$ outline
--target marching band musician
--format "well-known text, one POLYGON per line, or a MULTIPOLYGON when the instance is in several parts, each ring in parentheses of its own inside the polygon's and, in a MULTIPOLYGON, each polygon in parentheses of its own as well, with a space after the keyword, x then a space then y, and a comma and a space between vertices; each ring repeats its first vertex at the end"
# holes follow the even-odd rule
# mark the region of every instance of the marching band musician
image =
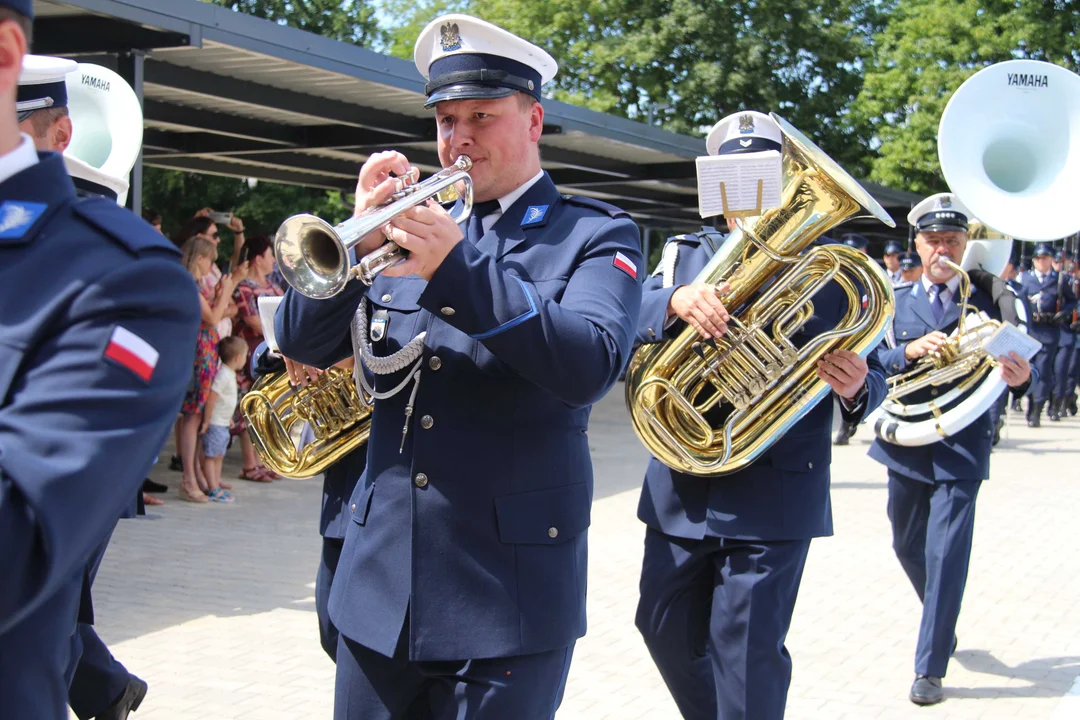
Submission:
MULTIPOLYGON (((908 697, 914 704, 929 705, 943 701, 942 680, 957 642, 954 634, 967 574, 974 521, 975 500, 982 481, 988 477, 992 430, 989 410, 957 434, 926 446, 902 446, 875 439, 868 455, 888 467, 888 497, 887 512, 892 525, 894 551, 923 605, 915 662, 916 676, 908 697)), ((917 231, 915 246, 924 266, 924 276, 907 290, 897 293, 893 335, 897 346, 881 353, 888 374, 900 374, 919 358, 941 347, 959 320, 959 276, 936 261, 942 256, 959 265, 966 249, 969 212, 952 193, 940 193, 924 199, 910 211, 908 219, 917 231)), ((1028 362, 1014 352, 1011 358, 999 358, 1005 383, 1023 393, 1032 376, 1028 362)), ((998 320, 1002 317, 988 293, 980 292, 973 281, 970 303, 998 320)), ((949 388, 933 388, 916 395, 914 402, 927 402, 949 388)))
POLYGON ((921 259, 917 253, 913 252, 905 252, 900 255, 899 264, 901 275, 901 283, 894 287, 894 290, 901 285, 918 282, 922 276, 922 264, 921 259))
MULTIPOLYGON (((68 704, 80 719, 120 717, 126 710, 140 705, 148 689, 145 681, 129 672, 123 664, 114 658, 95 630, 92 588, 115 526, 91 554, 84 572, 78 619, 72 638, 72 649, 67 673, 70 678, 68 704)), ((44 56, 26 55, 20 76, 17 107, 20 131, 32 137, 38 151, 64 153, 71 141, 74 127, 68 109, 66 85, 67 77, 77 69, 77 63, 68 59, 44 56)), ((97 195, 117 200, 118 192, 99 183, 71 175, 78 197, 97 195)), ((134 518, 139 510, 139 492, 118 518, 134 518)))
MULTIPOLYGON (((323 493, 319 525, 323 543, 316 579, 315 603, 322 647, 332 661, 336 661, 339 634, 329 615, 329 599, 332 582, 338 566, 349 519, 348 502, 366 466, 367 444, 356 448, 328 467, 323 474, 323 493)), ((312 366, 303 365, 282 356, 265 340, 257 346, 250 359, 251 376, 255 380, 272 373, 287 372, 293 387, 304 386, 318 378, 321 370, 312 366)), ((353 370, 354 357, 348 357, 336 365, 345 370, 353 370)))
MULTIPOLYGON (((683 716, 689 720, 768 720, 784 716, 792 659, 784 646, 811 538, 833 534, 829 492, 833 401, 826 398, 789 430, 767 453, 745 470, 712 479, 681 474, 653 457, 646 472, 637 515, 647 526, 636 624, 683 716)), ((714 245, 697 235, 673 237, 665 247, 662 267, 645 283, 637 338, 646 344, 676 337, 688 324, 705 338, 725 335, 730 315, 716 294, 725 288, 693 281, 715 252, 714 245)), ((874 352, 865 360, 850 351, 839 350, 819 362, 818 374, 841 400, 843 418, 857 422, 879 405, 885 394, 884 372, 874 352)), ((758 112, 740 112, 720 120, 707 136, 707 148, 711 155, 781 149, 782 135, 774 120, 758 112)), ((793 339, 797 346, 835 326, 847 309, 846 297, 834 281, 813 298, 814 316, 793 339)))
MULTIPOLYGON (((1076 346, 1069 365, 1067 386, 1068 390, 1065 399, 1066 411, 1072 416, 1076 416, 1078 411, 1077 402, 1077 388, 1080 383, 1080 315, 1074 307, 1072 315, 1068 320, 1069 326, 1076 339, 1076 346)), ((1069 281, 1073 296, 1080 299, 1080 263, 1074 261, 1069 281)))
MULTIPOLYGON (((31 0, 0 0, 0 83, 7 109, 0 119, 0 282, 6 311, 0 353, 0 548, 0 678, 0 705, 4 715, 27 720, 66 720, 73 640, 90 554, 104 543, 123 511, 131 504, 168 433, 187 387, 199 316, 196 291, 173 246, 143 221, 106 198, 78 198, 59 153, 36 151, 32 137, 19 133, 17 86, 32 26, 31 0), (57 262, 57 258, 78 258, 78 262, 57 262)), ((60 96, 49 94, 31 104, 44 109, 60 96)), ((51 83, 47 93, 63 92, 61 83, 51 83)))
POLYGON ((1033 252, 1032 269, 1020 275, 1021 294, 1031 303, 1033 315, 1028 325, 1028 333, 1043 344, 1043 348, 1032 362, 1039 372, 1028 404, 1027 419, 1029 427, 1040 428, 1042 411, 1054 390, 1054 363, 1060 338, 1059 326, 1076 305, 1076 300, 1067 284, 1061 289, 1063 293, 1059 301, 1059 290, 1058 277, 1051 267, 1053 251, 1051 244, 1039 243, 1033 252))
POLYGON ((1051 421, 1059 421, 1066 415, 1068 399, 1072 389, 1070 372, 1073 356, 1077 349, 1077 335, 1072 328, 1073 311, 1077 303, 1077 296, 1074 290, 1072 274, 1073 260, 1071 254, 1063 248, 1055 254, 1053 261, 1053 271, 1057 277, 1057 283, 1060 312, 1055 314, 1055 320, 1058 324, 1059 336, 1058 348, 1053 361, 1053 372, 1054 378, 1049 407, 1048 416, 1051 421))
POLYGON ((902 247, 898 242, 892 241, 888 241, 885 246, 883 260, 888 275, 891 282, 894 287, 903 282, 899 256, 902 251, 902 247))
MULTIPOLYGON (((372 373, 375 393, 367 468, 350 501, 351 519, 331 592, 330 615, 339 632, 335 717, 369 720, 400 718, 414 701, 438 717, 531 720, 551 719, 560 703, 576 640, 585 633, 586 542, 593 485, 587 431, 589 407, 611 389, 628 359, 641 299, 639 229, 626 213, 600 200, 560 195, 540 164, 539 146, 544 114, 539 89, 558 69, 546 51, 506 31, 465 14, 440 16, 422 31, 415 46, 415 64, 428 81, 426 107, 435 107, 440 162, 447 168, 462 154, 471 158, 474 204, 464 231, 434 200, 397 216, 384 227, 385 234, 409 252, 408 260, 381 273, 368 289, 355 282, 331 300, 314 301, 290 290, 276 316, 277 340, 284 355, 323 368, 352 353, 351 333, 364 366, 357 381, 372 373)), ((411 167, 404 154, 386 152, 373 155, 359 172, 357 212, 384 202, 411 167)), ((384 243, 384 231, 374 231, 354 248, 358 258, 384 243)))

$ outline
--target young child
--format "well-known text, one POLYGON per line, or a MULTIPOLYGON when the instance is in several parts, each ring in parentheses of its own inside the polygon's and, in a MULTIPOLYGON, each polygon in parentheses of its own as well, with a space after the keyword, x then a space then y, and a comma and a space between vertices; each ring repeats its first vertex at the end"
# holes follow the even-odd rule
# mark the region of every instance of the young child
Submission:
POLYGON ((248 347, 246 340, 236 336, 229 336, 219 341, 218 350, 221 364, 213 381, 209 395, 205 404, 200 432, 204 454, 203 469, 209 488, 208 496, 211 501, 228 503, 234 500, 232 494, 220 487, 223 459, 229 443, 229 429, 238 401, 238 384, 236 374, 247 363, 248 347))

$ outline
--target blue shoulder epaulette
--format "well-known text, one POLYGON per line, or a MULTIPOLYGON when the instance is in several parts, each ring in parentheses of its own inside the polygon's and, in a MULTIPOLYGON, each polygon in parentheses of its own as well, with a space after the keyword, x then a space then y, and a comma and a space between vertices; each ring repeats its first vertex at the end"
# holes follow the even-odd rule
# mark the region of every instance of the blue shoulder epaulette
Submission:
POLYGON ((591 197, 572 195, 562 195, 563 201, 572 204, 593 209, 608 215, 613 218, 630 217, 630 214, 624 210, 614 205, 591 197))
POLYGON ((172 242, 142 219, 130 211, 121 207, 114 201, 101 197, 88 197, 76 201, 72 207, 74 213, 133 254, 138 255, 148 251, 164 251, 177 255, 181 253, 172 242))

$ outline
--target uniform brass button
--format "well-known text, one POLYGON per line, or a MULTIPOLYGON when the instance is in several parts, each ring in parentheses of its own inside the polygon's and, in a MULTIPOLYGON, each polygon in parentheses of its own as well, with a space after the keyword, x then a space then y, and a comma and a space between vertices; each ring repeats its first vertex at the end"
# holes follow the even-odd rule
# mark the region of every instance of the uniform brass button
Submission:
POLYGON ((437 356, 432 356, 429 360, 429 366, 431 370, 436 371, 442 367, 442 363, 441 359, 437 356))
POLYGON ((382 302, 387 303, 391 301, 392 299, 392 295, 388 293, 382 296, 381 299, 382 302))
POLYGON ((808 462, 808 469, 813 469, 813 464, 812 462, 808 462))
POLYGON ((938 394, 938 390, 936 389, 931 389, 931 395, 933 396, 937 396, 938 394))
POLYGON ((908 333, 905 331, 900 334, 905 337, 906 337, 908 333))
POLYGON ((350 507, 351 512, 355 513, 357 507, 355 503, 352 503, 350 507))
POLYGON ((429 415, 424 415, 421 419, 421 425, 423 429, 430 429, 433 425, 434 422, 432 417, 429 415))
POLYGON ((548 536, 553 539, 557 537, 558 535, 558 529, 555 527, 550 527, 548 530, 548 536))
POLYGON ((419 488, 425 488, 428 484, 428 477, 423 473, 418 473, 415 475, 414 482, 415 486, 419 488))
POLYGON ((450 307, 441 307, 441 313, 446 316, 451 316, 455 314, 454 308, 450 307))

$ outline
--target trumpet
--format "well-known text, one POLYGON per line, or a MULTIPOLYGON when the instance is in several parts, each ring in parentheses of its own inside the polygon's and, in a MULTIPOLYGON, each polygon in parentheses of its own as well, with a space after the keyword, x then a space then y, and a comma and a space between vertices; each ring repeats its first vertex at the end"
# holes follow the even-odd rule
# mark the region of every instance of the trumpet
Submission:
POLYGON ((413 173, 401 177, 402 187, 384 203, 334 226, 313 215, 301 214, 290 217, 282 223, 274 239, 274 253, 280 270, 286 282, 299 293, 314 299, 325 299, 340 293, 351 279, 358 278, 369 287, 378 274, 405 259, 408 253, 391 240, 354 263, 351 259, 351 251, 364 237, 383 227, 397 216, 432 198, 443 200, 455 199, 455 193, 463 202, 454 220, 459 223, 471 216, 473 201, 473 186, 469 173, 473 161, 462 154, 453 165, 416 184, 413 173), (464 192, 457 190, 458 183, 464 184, 464 192))

